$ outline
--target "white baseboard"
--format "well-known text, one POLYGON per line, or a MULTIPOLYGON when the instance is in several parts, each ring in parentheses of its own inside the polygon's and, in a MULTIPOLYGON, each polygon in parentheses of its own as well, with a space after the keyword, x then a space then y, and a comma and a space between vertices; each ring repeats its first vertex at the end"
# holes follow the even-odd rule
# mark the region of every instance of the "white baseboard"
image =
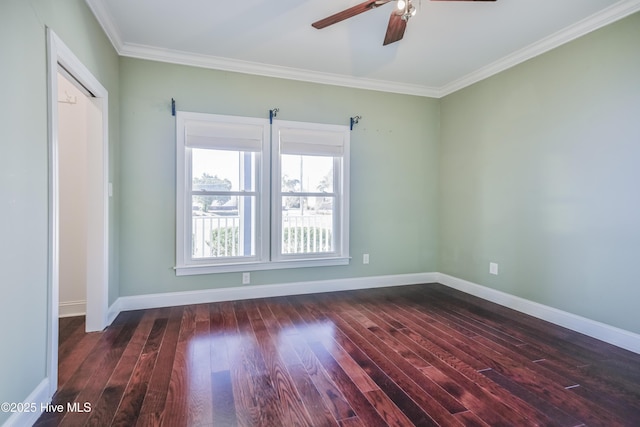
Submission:
POLYGON ((5 422, 1 427, 15 427, 32 426, 42 414, 41 407, 51 402, 51 397, 49 394, 49 378, 44 378, 23 402, 23 406, 31 409, 34 404, 36 411, 26 411, 13 413, 5 422))
POLYGON ((640 335, 635 333, 554 308, 490 288, 445 274, 438 273, 436 281, 444 285, 478 297, 532 316, 617 346, 636 353, 640 354, 640 335))
POLYGON ((589 319, 471 282, 441 273, 420 273, 301 282, 281 284, 237 287, 122 297, 118 298, 108 310, 108 324, 112 323, 119 313, 123 311, 225 301, 327 292, 430 283, 440 283, 444 285, 572 330, 631 351, 640 354, 640 335, 632 332, 589 319))
POLYGON ((77 301, 59 302, 59 318, 77 316, 82 316, 86 315, 86 301, 77 301))
POLYGON ((109 319, 113 319, 122 311, 184 305, 225 301, 282 296, 341 291, 417 284, 432 283, 437 280, 438 273, 417 273, 409 274, 352 278, 302 282, 268 285, 262 285, 192 291, 166 293, 136 296, 119 297, 109 310, 109 319))
POLYGON ((108 308, 107 315, 107 319, 106 324, 107 326, 112 324, 115 319, 121 311, 125 311, 121 308, 121 298, 119 298, 108 308))

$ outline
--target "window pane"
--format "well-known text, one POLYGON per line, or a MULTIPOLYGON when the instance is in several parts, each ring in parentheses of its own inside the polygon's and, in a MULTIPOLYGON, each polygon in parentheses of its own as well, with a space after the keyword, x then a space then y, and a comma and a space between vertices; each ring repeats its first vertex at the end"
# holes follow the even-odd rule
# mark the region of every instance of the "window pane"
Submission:
POLYGON ((281 174, 282 192, 333 192, 333 176, 334 168, 333 157, 319 156, 287 155, 281 155, 281 174))
POLYGON ((193 259, 204 258, 255 256, 256 212, 257 197, 253 196, 226 196, 212 197, 192 196, 192 255, 193 259), (202 208, 203 204, 209 204, 206 212, 202 208), (211 203, 202 199, 214 199, 211 203))
POLYGON ((282 254, 291 254, 333 252, 334 223, 333 219, 334 197, 282 197, 282 254))
POLYGON ((212 191, 254 191, 255 187, 255 171, 256 153, 236 151, 204 149, 198 149, 194 148, 192 151, 192 190, 197 191, 201 190, 212 191))

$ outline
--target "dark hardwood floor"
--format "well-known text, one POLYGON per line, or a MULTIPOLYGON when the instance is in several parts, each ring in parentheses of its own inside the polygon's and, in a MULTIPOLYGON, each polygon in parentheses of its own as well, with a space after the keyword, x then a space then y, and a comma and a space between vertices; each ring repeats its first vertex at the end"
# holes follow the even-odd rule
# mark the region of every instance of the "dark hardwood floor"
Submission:
POLYGON ((640 356, 613 346, 439 285, 432 284, 368 290, 194 305, 122 313, 105 332, 85 334, 83 318, 60 319, 59 391, 54 397, 54 404, 78 403, 77 410, 89 402, 90 412, 70 411, 44 413, 36 426, 211 426, 437 426, 640 426, 640 356))

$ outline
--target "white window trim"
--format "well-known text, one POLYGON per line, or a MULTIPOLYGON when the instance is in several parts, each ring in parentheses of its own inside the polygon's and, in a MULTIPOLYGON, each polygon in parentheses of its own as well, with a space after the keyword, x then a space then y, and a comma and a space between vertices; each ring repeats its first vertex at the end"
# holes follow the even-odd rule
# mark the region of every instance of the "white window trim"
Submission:
MULTIPOLYGON (((316 261, 322 259, 342 259, 349 256, 349 231, 348 227, 349 211, 349 169, 350 129, 346 126, 277 120, 272 124, 272 162, 273 166, 272 183, 272 200, 271 225, 272 235, 277 237, 272 239, 271 244, 272 262, 316 261), (281 173, 280 164, 281 146, 279 135, 284 130, 319 132, 335 134, 341 141, 341 157, 334 157, 334 190, 335 198, 334 233, 332 237, 337 243, 333 252, 310 254, 282 254, 280 237, 282 233, 282 213, 280 202, 282 195, 280 177, 281 173)), ((296 194, 305 196, 304 191, 296 194)))
POLYGON ((270 125, 268 120, 264 119, 185 112, 177 111, 176 116, 176 175, 177 179, 176 196, 176 271, 193 268, 225 266, 235 264, 262 262, 269 254, 269 243, 267 239, 261 239, 264 234, 261 230, 268 230, 269 224, 269 201, 263 196, 269 188, 269 181, 264 179, 270 173, 269 154, 270 125), (192 217, 190 198, 191 174, 191 150, 187 145, 186 130, 188 122, 217 123, 233 123, 263 127, 261 148, 256 163, 256 193, 256 211, 258 219, 255 225, 256 240, 255 255, 250 257, 235 257, 217 261, 207 258, 201 260, 192 258, 190 252, 192 217))
POLYGON ((350 134, 348 126, 329 125, 299 122, 277 121, 271 124, 265 119, 177 111, 176 119, 176 264, 174 268, 177 276, 283 269, 348 265, 350 261, 349 252, 349 154, 350 134), (206 122, 219 121, 228 123, 255 124, 264 126, 263 145, 259 158, 257 169, 257 214, 259 218, 256 225, 256 254, 252 257, 237 257, 214 261, 210 258, 199 260, 191 259, 190 244, 192 205, 186 201, 190 195, 191 169, 190 151, 186 145, 185 125, 188 120, 206 122), (279 176, 279 170, 271 171, 272 165, 279 168, 279 146, 276 129, 281 126, 294 126, 300 129, 305 129, 344 132, 344 145, 341 160, 334 160, 334 183, 342 183, 341 188, 333 190, 338 194, 336 201, 339 214, 334 217, 334 227, 339 245, 334 252, 319 254, 303 254, 292 256, 278 256, 280 229, 279 218, 274 201, 279 201, 280 183, 272 176, 279 176))

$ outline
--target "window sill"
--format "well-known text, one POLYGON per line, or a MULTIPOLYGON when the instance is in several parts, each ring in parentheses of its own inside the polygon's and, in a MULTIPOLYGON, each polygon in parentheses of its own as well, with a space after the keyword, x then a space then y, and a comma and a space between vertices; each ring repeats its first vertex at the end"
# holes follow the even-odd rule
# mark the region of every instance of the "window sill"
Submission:
POLYGON ((177 276, 183 276, 222 273, 258 271, 264 270, 287 269, 313 267, 322 267, 348 265, 350 262, 350 257, 345 258, 327 258, 308 260, 297 260, 241 263, 218 265, 184 265, 174 267, 177 276))

